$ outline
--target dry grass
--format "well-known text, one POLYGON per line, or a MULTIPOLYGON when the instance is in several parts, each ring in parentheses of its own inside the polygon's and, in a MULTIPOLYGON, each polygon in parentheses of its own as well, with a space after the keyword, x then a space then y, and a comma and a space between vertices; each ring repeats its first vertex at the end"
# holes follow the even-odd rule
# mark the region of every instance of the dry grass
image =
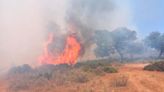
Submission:
POLYGON ((112 79, 111 86, 116 87, 126 87, 128 83, 128 79, 129 79, 128 75, 123 74, 119 74, 121 75, 118 75, 114 78, 112 79))
MULTIPOLYGON (((115 73, 118 71, 113 67, 111 66, 109 62, 100 62, 97 61, 93 62, 89 62, 91 63, 85 62, 87 63, 80 63, 72 67, 64 64, 62 65, 53 66, 55 65, 44 65, 37 68, 33 69, 26 65, 21 66, 12 68, 9 72, 8 75, 8 88, 9 92, 19 92, 23 91, 32 92, 50 92, 55 89, 59 89, 61 87, 68 87, 74 85, 79 85, 86 84, 91 81, 95 79, 96 77, 101 75, 102 76, 106 74, 107 73, 115 73), (23 73, 22 71, 23 68, 23 73)), ((73 89, 69 92, 73 92, 73 90, 79 90, 77 89, 71 88, 73 89)), ((88 92, 93 92, 88 89, 90 91, 85 91, 88 92)), ((85 92, 84 90, 83 92, 85 92)))
MULTIPOLYGON (((16 75, 8 77, 7 81, 9 82, 7 84, 6 81, 0 81, 0 90, 3 92, 164 92, 164 73, 160 72, 152 71, 154 72, 144 71, 142 69, 145 64, 127 64, 119 68, 119 73, 114 73, 114 74, 103 72, 106 74, 102 76, 97 76, 92 72, 88 72, 84 71, 82 67, 70 67, 63 65, 61 65, 65 68, 61 68, 61 66, 52 67, 51 68, 52 69, 47 69, 42 67, 41 69, 39 68, 35 74, 33 73, 28 72, 17 75, 18 73, 16 75), (50 77, 45 76, 46 72, 51 73, 50 77), (3 90, 8 88, 10 90, 6 91, 5 90, 3 90), (2 84, 6 82, 6 85, 2 84), (55 68, 58 67, 57 69, 55 68), (52 71, 49 70, 54 70, 52 71), (8 87, 10 86, 11 88, 8 87)), ((49 65, 48 68, 50 68, 51 67, 49 65)))

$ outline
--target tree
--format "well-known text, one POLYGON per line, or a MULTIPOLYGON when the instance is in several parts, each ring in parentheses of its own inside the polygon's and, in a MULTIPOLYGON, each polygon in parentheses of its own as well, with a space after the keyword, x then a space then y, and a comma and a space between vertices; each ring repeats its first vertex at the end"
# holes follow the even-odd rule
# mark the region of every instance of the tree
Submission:
POLYGON ((132 60, 134 56, 134 55, 138 55, 143 53, 144 49, 144 45, 142 41, 132 41, 134 42, 129 42, 127 46, 128 46, 126 49, 126 54, 127 52, 130 56, 132 60))
POLYGON ((113 43, 112 41, 113 46, 120 56, 122 62, 124 58, 124 53, 126 52, 126 48, 128 48, 129 44, 130 43, 136 40, 137 39, 136 35, 136 31, 133 31, 126 28, 119 28, 111 32, 112 39, 113 43))
POLYGON ((111 35, 109 31, 105 30, 97 30, 96 32, 95 30, 94 40, 96 44, 96 47, 94 51, 97 58, 98 57, 106 57, 110 55, 111 51, 111 35))
MULTIPOLYGON (((110 55, 111 53, 116 52, 118 53, 121 59, 122 62, 124 58, 124 54, 129 51, 127 51, 130 45, 131 47, 136 45, 133 45, 135 40, 137 39, 136 34, 136 32, 128 29, 126 28, 119 28, 117 29, 112 31, 102 30, 97 30, 95 33, 94 39, 95 39, 96 46, 97 46, 95 50, 95 55, 98 57, 105 57, 110 55)), ((133 48, 135 48, 134 46, 133 48)))
POLYGON ((162 54, 163 56, 164 50, 164 34, 162 34, 158 32, 153 32, 149 34, 145 39, 145 43, 152 48, 157 49, 155 50, 159 51, 158 59, 159 58, 161 58, 162 54))

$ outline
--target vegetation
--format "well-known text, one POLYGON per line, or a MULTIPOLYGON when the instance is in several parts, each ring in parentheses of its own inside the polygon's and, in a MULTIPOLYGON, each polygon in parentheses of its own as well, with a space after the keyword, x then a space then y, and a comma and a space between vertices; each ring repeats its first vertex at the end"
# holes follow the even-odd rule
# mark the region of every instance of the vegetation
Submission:
MULTIPOLYGON (((55 65, 45 65, 38 67, 34 69, 30 67, 31 66, 26 65, 15 67, 9 70, 8 75, 8 79, 9 85, 8 89, 12 91, 8 91, 10 92, 18 92, 23 90, 27 90, 36 89, 37 87, 41 88, 45 88, 45 86, 49 86, 53 88, 57 86, 59 87, 65 85, 74 84, 83 84, 93 80, 93 79, 97 77, 102 76, 108 73, 116 73, 117 71, 117 69, 111 66, 111 62, 110 62, 107 60, 94 60, 96 61, 91 61, 79 63, 73 66, 65 65, 67 64, 55 65), (19 72, 23 70, 23 72, 19 72), (28 68, 26 67, 28 66, 28 68), (30 72, 29 70, 30 68, 30 72), (28 72, 25 72, 26 71, 28 72)), ((45 89, 43 90, 47 90, 49 89, 45 89)), ((37 90, 36 92, 38 92, 37 90)))
POLYGON ((116 54, 115 53, 119 55, 122 62, 124 59, 125 52, 126 54, 130 54, 132 56, 134 54, 141 54, 143 50, 143 46, 142 42, 138 41, 137 40, 137 36, 136 31, 133 31, 129 29, 125 28, 119 28, 115 30, 110 32, 106 30, 97 30, 95 33, 95 37, 94 35, 95 42, 97 46, 95 50, 95 55, 98 57, 108 57, 112 54, 116 54))
POLYGON ((95 50, 95 53, 96 57, 106 57, 110 55, 113 51, 111 50, 113 50, 112 47, 111 42, 112 44, 112 40, 110 32, 109 32, 106 30, 100 30, 102 31, 98 30, 95 32, 94 40, 95 38, 95 42, 97 46, 95 50))
POLYGON ((158 61, 160 62, 156 62, 148 65, 144 67, 144 70, 155 71, 164 71, 164 61, 158 61))
POLYGON ((128 79, 129 79, 127 75, 125 75, 121 74, 121 75, 115 77, 112 82, 112 84, 111 82, 112 86, 117 87, 126 87, 128 83, 128 79))
POLYGON ((22 73, 27 73, 32 71, 32 69, 28 64, 24 64, 24 65, 16 67, 12 67, 9 71, 9 74, 13 74, 22 73))
POLYGON ((122 62, 126 60, 132 60, 139 57, 141 59, 150 58, 154 58, 157 52, 159 53, 157 59, 161 59, 164 52, 164 34, 159 32, 153 32, 151 33, 146 37, 142 40, 137 38, 137 34, 136 31, 131 30, 127 28, 118 28, 112 31, 104 30, 99 30, 95 31, 95 35, 93 37, 94 41, 96 45, 96 47, 94 51, 96 56, 96 57, 100 58, 109 57, 111 56, 113 58, 112 54, 113 55, 117 55, 119 56, 114 56, 117 58, 119 57, 122 62))
POLYGON ((147 45, 157 50, 158 51, 159 51, 158 59, 159 57, 160 59, 164 52, 164 34, 162 34, 158 32, 153 32, 149 34, 150 35, 146 37, 145 42, 147 45))
POLYGON ((126 28, 119 28, 115 30, 112 32, 113 44, 113 46, 119 55, 120 55, 121 61, 123 61, 124 57, 124 53, 127 48, 129 48, 129 43, 130 43, 136 40, 137 39, 136 34, 136 32, 128 29, 126 28))
POLYGON ((103 68, 103 71, 107 73, 117 73, 118 72, 117 69, 114 68, 109 66, 107 66, 103 68))

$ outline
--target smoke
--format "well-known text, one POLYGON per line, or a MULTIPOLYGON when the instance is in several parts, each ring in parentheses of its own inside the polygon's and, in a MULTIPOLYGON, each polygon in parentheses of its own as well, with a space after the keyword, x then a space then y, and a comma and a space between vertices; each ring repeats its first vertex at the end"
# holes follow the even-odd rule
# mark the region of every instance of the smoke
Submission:
POLYGON ((44 34, 45 36, 44 27, 44 23, 42 19, 42 12, 40 9, 40 4, 38 1, 34 0, 22 0, 24 1, 18 0, 0 0, 0 25, 0 50, 0 68, 5 68, 11 66, 25 63, 32 64, 36 64, 36 57, 38 57, 42 50, 42 44, 44 40, 44 34))
POLYGON ((111 12, 112 11, 113 11, 115 7, 112 1, 110 0, 103 0, 99 1, 101 0, 95 2, 95 0, 75 0, 77 1, 72 0, 67 12, 69 14, 66 17, 68 24, 70 24, 74 26, 75 26, 76 30, 80 33, 81 36, 84 41, 83 44, 85 44, 88 48, 88 46, 91 42, 90 43, 91 39, 92 35, 93 35, 93 31, 97 29, 99 28, 97 27, 101 26, 100 24, 104 25, 103 21, 104 22, 107 19, 111 12))
MULTIPOLYGON (((120 0, 22 0, 0 0, 0 33, 0 45, 1 43, 0 50, 0 61, 2 66, 5 66, 26 63, 30 64, 37 63, 37 57, 42 53, 43 49, 43 44, 46 39, 49 32, 53 32, 55 37, 59 37, 59 41, 61 41, 63 35, 67 34, 70 30, 74 29, 77 33, 79 38, 80 38, 81 42, 87 50, 85 50, 89 52, 90 47, 92 43, 92 39, 93 32, 97 29, 105 29, 112 30, 118 27, 127 26, 131 26, 131 10, 127 7, 123 7, 128 6, 125 1, 123 6, 117 2, 120 0)), ((58 47, 61 45, 54 45, 58 47)))
POLYGON ((87 54, 83 57, 89 56, 93 54, 89 53, 94 51, 91 51, 93 47, 92 46, 92 41, 93 43, 92 37, 94 33, 94 31, 101 29, 113 30, 114 29, 118 27, 127 26, 129 26, 129 22, 131 17, 128 17, 130 16, 129 11, 127 7, 124 7, 127 9, 125 9, 122 7, 120 7, 120 3, 116 2, 119 0, 96 0, 98 1, 92 0, 70 0, 69 5, 67 9, 67 13, 66 17, 67 23, 73 25, 78 32, 79 33, 79 37, 81 37, 85 52, 83 53, 87 54), (129 16, 128 15, 129 13, 129 16))

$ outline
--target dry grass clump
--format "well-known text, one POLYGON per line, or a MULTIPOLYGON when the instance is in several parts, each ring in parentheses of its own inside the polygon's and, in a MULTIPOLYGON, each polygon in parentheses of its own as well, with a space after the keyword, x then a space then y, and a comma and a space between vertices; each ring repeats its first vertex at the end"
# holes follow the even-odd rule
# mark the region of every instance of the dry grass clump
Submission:
POLYGON ((121 74, 117 76, 112 80, 111 85, 111 86, 116 87, 126 87, 128 83, 128 79, 129 79, 128 75, 122 74, 121 74))

